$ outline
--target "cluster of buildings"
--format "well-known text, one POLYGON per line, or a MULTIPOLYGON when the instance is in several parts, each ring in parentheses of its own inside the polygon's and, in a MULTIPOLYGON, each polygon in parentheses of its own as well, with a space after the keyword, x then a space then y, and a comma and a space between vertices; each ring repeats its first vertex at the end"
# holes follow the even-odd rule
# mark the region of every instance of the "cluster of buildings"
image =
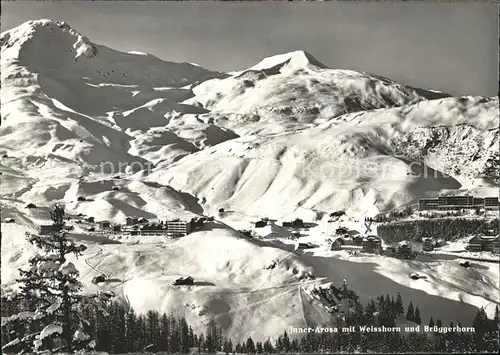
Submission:
POLYGON ((476 209, 476 208, 488 210, 497 210, 499 207, 499 197, 475 197, 471 195, 461 195, 459 196, 441 196, 434 198, 419 198, 419 210, 449 210, 472 209, 476 209))
POLYGON ((374 235, 365 236, 357 235, 351 238, 339 237, 332 242, 331 246, 331 250, 339 250, 343 249, 343 246, 351 245, 356 247, 366 253, 381 254, 402 259, 412 259, 415 257, 415 253, 410 243, 405 241, 383 248, 381 238, 374 235))
MULTIPOLYGON (((100 233, 108 233, 134 235, 164 235, 170 238, 176 238, 185 236, 191 233, 196 228, 202 225, 206 221, 211 219, 203 217, 199 218, 193 218, 190 220, 183 220, 179 219, 155 222, 150 222, 144 218, 127 217, 125 223, 126 224, 113 224, 108 221, 98 221, 98 230, 93 226, 88 227, 86 231, 100 233)), ((55 231, 55 225, 40 225, 38 232, 41 235, 48 235, 55 231)))
POLYGON ((205 222, 206 218, 193 218, 190 220, 183 220, 179 219, 155 222, 150 222, 143 218, 127 217, 125 225, 114 225, 112 226, 106 221, 99 222, 100 229, 104 230, 108 229, 114 232, 120 232, 121 234, 138 235, 164 235, 171 238, 176 238, 185 236, 189 234, 197 227, 201 225, 205 222))
POLYGON ((382 249, 382 242, 380 238, 376 236, 371 235, 367 236, 356 235, 352 237, 342 236, 338 237, 332 242, 331 246, 331 250, 340 250, 344 246, 348 246, 348 245, 360 247, 362 251, 370 253, 381 253, 382 249))

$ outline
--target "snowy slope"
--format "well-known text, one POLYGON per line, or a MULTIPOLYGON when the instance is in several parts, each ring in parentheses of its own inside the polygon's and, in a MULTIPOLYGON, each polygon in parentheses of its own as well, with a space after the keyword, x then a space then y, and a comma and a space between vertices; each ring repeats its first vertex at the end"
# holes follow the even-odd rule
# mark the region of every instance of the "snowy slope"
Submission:
POLYGON ((216 78, 204 82, 193 89, 195 96, 185 102, 198 102, 205 108, 228 116, 233 120, 238 119, 238 115, 253 115, 255 120, 261 120, 284 124, 288 121, 309 122, 319 119, 327 119, 351 112, 412 104, 424 100, 449 96, 445 94, 405 87, 391 80, 379 76, 347 70, 329 69, 306 52, 299 51, 268 57, 249 69, 235 74, 227 78, 216 78))
POLYGON ((455 320, 458 313, 468 322, 476 308, 489 302, 487 294, 499 290, 495 270, 488 269, 483 279, 439 260, 432 265, 397 263, 377 259, 341 260, 344 256, 293 252, 293 242, 286 239, 291 232, 273 223, 254 234, 264 237, 275 234, 283 241, 245 239, 235 229, 253 229, 252 223, 262 217, 273 217, 281 221, 298 217, 319 224, 304 238, 323 247, 332 230, 327 213, 343 209, 348 213, 344 225, 363 233, 362 217, 414 201, 422 195, 457 190, 498 188, 494 175, 498 168, 498 99, 474 97, 451 98, 446 94, 408 87, 377 75, 327 67, 306 52, 298 51, 269 57, 248 69, 230 73, 213 72, 194 64, 169 62, 141 52, 123 53, 94 43, 65 23, 38 19, 1 34, 1 105, 0 154, 2 225, 2 287, 10 287, 18 269, 35 250, 22 239, 25 231, 35 232, 37 225, 48 223, 51 205, 62 202, 72 220, 82 219, 78 214, 120 223, 128 216, 163 219, 211 215, 221 220, 178 241, 150 240, 136 245, 87 234, 77 224, 73 236, 90 246, 83 259, 75 260, 88 291, 99 287, 114 289, 141 312, 153 308, 179 311, 201 330, 212 315, 217 318, 230 337, 241 339, 274 336, 289 327, 325 322, 330 318, 324 309, 305 299, 302 287, 330 281, 340 283, 347 276, 364 300, 380 295, 379 283, 419 303, 425 316, 438 314, 443 321, 455 320), (410 284, 406 273, 416 270, 447 275, 444 286, 431 278, 427 284, 410 284), (190 289, 171 287, 171 280, 189 274, 201 283, 190 289), (89 281, 102 271, 115 280, 98 287, 89 281), (439 175, 428 177, 414 176, 422 162, 439 175), (34 210, 25 208, 29 202, 38 205, 34 210), (454 273, 468 278, 464 283, 454 273), (319 279, 308 279, 311 272, 319 279))
POLYGON ((261 216, 280 218, 298 208, 329 212, 346 208, 364 213, 373 213, 412 201, 428 192, 460 188, 467 179, 481 179, 492 161, 498 168, 498 114, 496 108, 499 100, 489 100, 481 104, 476 97, 466 104, 455 98, 446 98, 399 108, 385 109, 346 115, 298 132, 246 136, 223 143, 192 155, 167 168, 158 168, 148 179, 189 191, 207 201, 207 208, 215 209, 222 206, 249 213, 260 211, 261 216), (421 131, 423 137, 429 136, 443 149, 419 153, 419 144, 407 145, 401 152, 394 149, 396 143, 421 131), (453 136, 433 136, 432 131, 436 127, 453 132, 453 136), (414 163, 424 161, 428 167, 426 176, 424 170, 414 163), (474 149, 464 155, 465 147, 478 141, 474 149), (470 154, 476 155, 478 159, 471 159, 470 154))

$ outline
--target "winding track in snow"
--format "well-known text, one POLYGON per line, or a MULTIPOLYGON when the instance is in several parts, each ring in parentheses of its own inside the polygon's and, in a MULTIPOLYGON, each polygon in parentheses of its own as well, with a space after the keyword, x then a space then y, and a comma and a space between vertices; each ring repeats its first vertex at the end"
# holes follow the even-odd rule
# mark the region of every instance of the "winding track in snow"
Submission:
POLYGON ((107 279, 109 277, 107 273, 104 272, 97 268, 98 265, 102 262, 104 258, 101 258, 97 264, 93 265, 90 264, 88 260, 95 258, 99 256, 102 256, 103 250, 102 248, 99 248, 99 251, 95 254, 89 257, 84 260, 87 265, 95 271, 99 273, 104 275, 106 278, 107 279))

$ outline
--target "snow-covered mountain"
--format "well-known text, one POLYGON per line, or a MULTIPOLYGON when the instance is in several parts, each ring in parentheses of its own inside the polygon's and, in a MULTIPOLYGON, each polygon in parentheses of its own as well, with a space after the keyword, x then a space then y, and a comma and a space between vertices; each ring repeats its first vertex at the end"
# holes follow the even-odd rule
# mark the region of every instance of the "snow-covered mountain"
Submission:
MULTIPOLYGON (((63 202, 69 215, 83 214, 120 223, 129 215, 154 219, 216 214, 221 207, 247 223, 262 217, 285 219, 300 217, 319 224, 324 215, 335 210, 346 210, 351 220, 412 202, 422 195, 462 189, 497 188, 499 131, 498 98, 466 97, 453 98, 444 93, 410 87, 373 74, 328 68, 308 53, 299 51, 268 57, 250 68, 232 73, 214 72, 190 63, 173 63, 139 52, 124 53, 94 43, 62 21, 41 20, 29 22, 1 34, 1 104, 0 155, 2 221, 12 216, 16 223, 1 226, 10 238, 2 238, 2 284, 12 280, 13 271, 27 260, 30 250, 21 240, 23 232, 47 221, 49 207, 56 202, 63 202), (432 172, 431 176, 415 175, 425 166, 432 172), (24 209, 29 202, 37 205, 38 209, 24 209)), ((121 280, 124 295, 140 309, 152 307, 181 309, 195 323, 202 308, 225 319, 227 332, 237 337, 241 328, 244 339, 259 324, 262 335, 281 331, 291 323, 324 321, 329 315, 304 301, 300 284, 299 277, 316 271, 325 262, 299 258, 286 245, 243 240, 237 230, 221 222, 172 246, 159 250, 154 247, 121 245, 89 249, 89 258, 101 255, 100 265, 121 280), (184 272, 216 285, 208 291, 179 293, 164 285, 168 278, 184 272), (157 292, 144 302, 136 291, 149 286, 157 292), (292 310, 270 317, 291 304, 304 308, 298 313, 292 310), (209 271, 203 263, 219 260, 209 271), (160 275, 158 266, 174 268, 160 275), (183 297, 190 298, 190 311, 183 302, 183 297), (140 254, 150 261, 135 262, 140 254), (161 257, 168 254, 169 266, 161 257), (274 261, 276 269, 265 268, 274 261), (248 322, 249 313, 255 322, 248 322)), ((454 300, 460 300, 460 285, 450 284, 454 300)), ((437 311, 430 297, 420 311, 437 311)), ((332 272, 331 281, 341 281, 344 275, 332 272)), ((78 268, 88 268, 82 261, 78 268)), ((431 294, 447 294, 442 290, 431 294)))

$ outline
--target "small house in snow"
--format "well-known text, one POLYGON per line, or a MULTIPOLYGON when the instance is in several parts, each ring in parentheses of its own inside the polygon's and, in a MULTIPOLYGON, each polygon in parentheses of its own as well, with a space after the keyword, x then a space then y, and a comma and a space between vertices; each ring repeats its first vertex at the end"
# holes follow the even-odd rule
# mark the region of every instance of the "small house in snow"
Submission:
POLYGON ((102 229, 108 229, 112 226, 111 225, 109 221, 100 221, 99 224, 99 228, 102 229))
POLYGON ((422 250, 425 251, 432 251, 434 248, 435 243, 433 239, 431 238, 423 238, 422 243, 422 250))
POLYGON ((189 276, 187 277, 183 277, 179 278, 174 281, 173 285, 192 285, 194 284, 194 280, 193 277, 189 276))
POLYGON ((334 241, 333 241, 331 245, 331 250, 341 250, 341 244, 338 239, 334 241))
POLYGON ((413 256, 412 246, 406 241, 403 241, 399 243, 397 247, 397 254, 399 258, 406 259, 411 259, 413 256))
POLYGON ((138 219, 134 217, 127 217, 126 220, 126 225, 128 226, 132 226, 137 224, 138 223, 138 219))
POLYGON ((362 249, 364 252, 375 253, 380 253, 382 249, 382 244, 381 239, 376 236, 368 236, 363 240, 362 245, 362 249))
POLYGON ((255 228, 261 228, 266 226, 267 225, 267 221, 262 220, 258 220, 260 221, 255 222, 255 228))

